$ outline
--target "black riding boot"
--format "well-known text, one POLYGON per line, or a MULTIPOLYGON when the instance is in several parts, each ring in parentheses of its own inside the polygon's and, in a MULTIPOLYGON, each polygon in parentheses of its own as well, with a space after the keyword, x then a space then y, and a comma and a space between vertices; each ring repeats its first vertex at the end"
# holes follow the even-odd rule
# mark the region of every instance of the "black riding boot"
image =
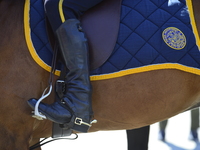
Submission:
MULTIPOLYGON (((39 111, 47 117, 47 119, 60 124, 64 124, 70 128, 80 132, 87 132, 90 126, 91 118, 92 117, 91 98, 92 91, 89 77, 88 58, 88 50, 87 41, 82 30, 80 26, 80 22, 76 19, 69 19, 64 23, 60 26, 56 32, 57 38, 59 42, 61 52, 63 56, 64 61, 68 71, 65 82, 67 86, 66 92, 61 100, 50 105, 42 103, 40 103, 39 107, 39 111)), ((37 101, 34 99, 30 99, 28 102, 33 109, 37 101)))

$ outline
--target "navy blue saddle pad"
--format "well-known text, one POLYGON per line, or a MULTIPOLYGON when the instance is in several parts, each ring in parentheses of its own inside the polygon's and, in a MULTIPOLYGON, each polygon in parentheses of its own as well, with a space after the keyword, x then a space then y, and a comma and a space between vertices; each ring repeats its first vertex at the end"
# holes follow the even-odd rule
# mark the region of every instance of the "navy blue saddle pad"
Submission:
MULTIPOLYGON (((130 74, 161 69, 176 69, 200 75, 200 55, 199 51, 200 43, 199 37, 196 26, 191 1, 180 0, 180 2, 173 5, 169 5, 167 0, 123 0, 121 7, 121 15, 118 39, 113 52, 109 59, 100 67, 91 71, 91 80, 101 80, 119 77, 130 74)), ((33 58, 40 66, 49 71, 51 67, 52 51, 47 36, 45 28, 44 13, 43 2, 40 0, 29 0, 31 1, 26 1, 24 14, 25 32, 26 39, 29 50, 33 58)), ((60 73, 58 65, 57 76, 60 73)))

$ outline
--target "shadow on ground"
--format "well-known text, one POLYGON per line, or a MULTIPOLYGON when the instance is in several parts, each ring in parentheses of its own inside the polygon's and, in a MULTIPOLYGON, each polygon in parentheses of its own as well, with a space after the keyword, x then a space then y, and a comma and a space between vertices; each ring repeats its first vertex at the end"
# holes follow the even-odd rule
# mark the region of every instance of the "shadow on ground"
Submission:
MULTIPOLYGON (((171 150, 187 150, 189 149, 185 149, 180 147, 168 142, 163 142, 171 148, 171 150)), ((196 142, 196 147, 193 149, 191 150, 200 150, 200 142, 196 142)))

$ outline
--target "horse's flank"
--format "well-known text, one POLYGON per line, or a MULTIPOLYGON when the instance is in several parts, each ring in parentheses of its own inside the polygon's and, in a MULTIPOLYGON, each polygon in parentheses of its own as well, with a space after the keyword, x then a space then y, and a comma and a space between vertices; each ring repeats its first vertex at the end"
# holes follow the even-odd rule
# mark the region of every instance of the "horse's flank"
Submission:
POLYGON ((23 19, 23 14, 24 0, 1 0, 0 3, 0 51, 1 59, 0 66, 1 70, 0 81, 0 85, 1 96, 0 101, 1 105, 0 110, 1 114, 0 115, 1 120, 0 123, 0 130, 1 134, 0 145, 0 149, 8 150, 13 149, 17 150, 28 149, 29 145, 28 143, 31 139, 34 125, 35 127, 34 120, 30 116, 31 109, 28 106, 26 100, 32 97, 37 97, 41 95, 42 91, 47 85, 46 80, 43 79, 43 77, 47 79, 49 74, 39 67, 37 65, 33 60, 30 55, 27 49, 24 36, 23 19))
MULTIPOLYGON (((94 116, 98 121, 98 123, 93 125, 90 132, 101 130, 109 130, 132 129, 148 125, 165 119, 175 115, 187 109, 200 101, 200 77, 197 75, 173 69, 159 70, 129 75, 113 79, 92 82, 93 88, 93 102, 94 116)), ((30 97, 39 98, 46 87, 48 82, 49 73, 38 66, 31 57, 28 51, 24 36, 23 21, 23 14, 24 0, 0 0, 0 57, 1 55, 0 64, 1 71, 0 78, 0 92, 1 96, 0 101, 1 105, 0 110, 0 131, 1 135, 0 142, 0 149, 7 150, 15 149, 16 150, 27 150, 30 143, 31 145, 42 137, 49 137, 51 134, 51 122, 46 120, 42 121, 37 121, 30 116, 31 110, 26 102, 30 97)), ((200 13, 198 13, 200 6, 200 0, 194 0, 194 9, 197 26, 200 27, 200 13)), ((52 103, 54 99, 53 93, 45 102, 52 103)))

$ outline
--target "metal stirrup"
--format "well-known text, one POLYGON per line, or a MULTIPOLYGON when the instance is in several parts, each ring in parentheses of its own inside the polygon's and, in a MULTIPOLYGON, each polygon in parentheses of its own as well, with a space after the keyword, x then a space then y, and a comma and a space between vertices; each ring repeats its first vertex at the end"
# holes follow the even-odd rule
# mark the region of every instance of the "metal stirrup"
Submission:
POLYGON ((35 106, 34 115, 31 117, 37 118, 35 119, 41 120, 46 119, 46 116, 41 113, 40 113, 38 108, 41 101, 43 100, 48 96, 49 96, 52 90, 52 84, 50 84, 50 86, 45 89, 41 97, 37 102, 35 106), (47 94, 45 94, 48 88, 49 88, 49 90, 47 94))

